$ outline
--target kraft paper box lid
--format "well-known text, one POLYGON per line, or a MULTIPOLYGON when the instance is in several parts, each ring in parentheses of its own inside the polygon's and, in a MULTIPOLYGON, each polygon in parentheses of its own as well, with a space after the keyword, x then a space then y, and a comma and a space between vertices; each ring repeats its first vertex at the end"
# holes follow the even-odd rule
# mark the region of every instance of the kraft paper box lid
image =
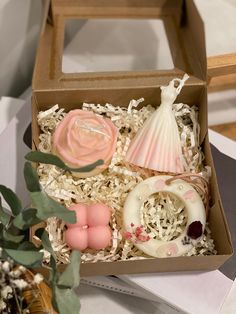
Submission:
POLYGON ((203 22, 192 0, 185 1, 179 0, 128 0, 118 0, 114 1, 106 0, 101 1, 93 0, 53 0, 51 1, 45 1, 45 12, 42 30, 39 43, 33 79, 33 90, 49 90, 64 89, 68 90, 89 88, 136 87, 155 86, 164 84, 174 77, 180 77, 186 72, 191 76, 186 85, 206 85, 207 70, 204 28, 203 22), (133 71, 128 71, 77 73, 62 73, 62 60, 65 30, 66 21, 76 19, 110 19, 160 19, 163 21, 173 61, 174 68, 169 70, 133 71))

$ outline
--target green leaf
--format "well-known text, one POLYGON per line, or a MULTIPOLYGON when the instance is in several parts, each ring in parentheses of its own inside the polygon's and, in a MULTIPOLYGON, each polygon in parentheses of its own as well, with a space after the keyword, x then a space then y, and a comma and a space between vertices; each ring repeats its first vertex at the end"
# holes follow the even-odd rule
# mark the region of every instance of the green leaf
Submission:
POLYGON ((80 304, 79 297, 75 294, 74 290, 70 289, 62 289, 56 286, 54 287, 53 296, 53 302, 54 306, 56 303, 56 308, 60 314, 69 314, 67 313, 74 314, 78 314, 80 311, 80 304))
POLYGON ((13 242, 0 239, 0 247, 2 247, 4 249, 10 249, 17 250, 19 246, 19 244, 13 242))
POLYGON ((43 246, 45 250, 49 252, 56 261, 56 257, 50 241, 48 235, 47 231, 43 228, 41 228, 37 230, 35 234, 41 241, 43 246))
POLYGON ((60 168, 65 169, 66 169, 66 165, 65 164, 60 158, 55 155, 38 151, 31 151, 33 152, 29 152, 25 157, 26 160, 33 162, 37 162, 41 163, 54 165, 60 168))
POLYGON ((104 164, 104 161, 100 159, 98 160, 97 161, 93 163, 80 168, 72 168, 67 166, 65 170, 68 170, 70 172, 75 172, 80 173, 89 172, 95 169, 96 167, 104 164))
POLYGON ((19 245, 20 244, 10 241, 6 240, 5 237, 5 231, 7 230, 4 230, 4 227, 1 223, 0 226, 0 247, 2 248, 13 249, 17 249, 19 245))
POLYGON ((40 185, 38 176, 36 171, 32 166, 30 162, 26 162, 24 166, 24 176, 27 188, 30 192, 34 192, 41 191, 41 187, 40 185))
POLYGON ((37 216, 37 209, 33 208, 29 208, 23 211, 15 217, 13 221, 12 221, 15 227, 19 228, 21 230, 26 230, 31 226, 40 223, 41 221, 37 216))
POLYGON ((49 274, 49 281, 51 285, 52 289, 53 288, 57 285, 56 284, 58 278, 59 272, 57 272, 57 266, 55 258, 51 255, 50 258, 50 266, 51 268, 49 274))
POLYGON ((0 192, 5 200, 8 204, 10 207, 12 211, 13 215, 16 215, 21 211, 22 207, 21 202, 15 193, 10 189, 2 185, 0 185, 0 192))
POLYGON ((5 248, 4 250, 8 255, 11 258, 17 263, 23 265, 27 267, 36 267, 41 265, 43 257, 43 253, 38 252, 34 251, 15 250, 11 249, 7 249, 5 248))
POLYGON ((84 172, 89 172, 95 169, 96 167, 104 164, 104 160, 99 160, 93 163, 80 168, 72 168, 68 166, 57 156, 52 154, 40 152, 40 151, 29 152, 25 157, 25 159, 33 162, 37 162, 41 163, 54 165, 66 171, 73 172, 83 173, 84 172))
POLYGON ((3 232, 3 239, 7 241, 9 241, 15 243, 19 243, 23 240, 25 236, 23 235, 14 235, 10 233, 5 230, 3 232))
POLYGON ((80 278, 80 258, 81 256, 79 251, 73 251, 71 254, 70 259, 70 263, 66 268, 64 272, 60 275, 58 282, 58 286, 62 286, 68 288, 74 288, 78 286, 79 286, 80 278))
POLYGON ((33 243, 28 241, 23 241, 25 242, 20 243, 18 247, 19 250, 26 251, 38 251, 42 249, 42 246, 38 247, 36 247, 33 243))
POLYGON ((47 195, 44 191, 40 191, 42 192, 31 192, 30 195, 33 207, 37 208, 38 211, 36 216, 42 220, 44 220, 50 217, 57 217, 62 220, 71 224, 76 223, 76 215, 74 211, 69 210, 65 207, 48 196, 47 195))
POLYGON ((8 225, 8 224, 10 221, 11 217, 10 213, 8 213, 4 210, 2 206, 2 201, 0 196, 0 221, 4 226, 8 225))
POLYGON ((3 237, 2 235, 4 228, 4 226, 1 222, 0 224, 0 239, 4 238, 3 237))

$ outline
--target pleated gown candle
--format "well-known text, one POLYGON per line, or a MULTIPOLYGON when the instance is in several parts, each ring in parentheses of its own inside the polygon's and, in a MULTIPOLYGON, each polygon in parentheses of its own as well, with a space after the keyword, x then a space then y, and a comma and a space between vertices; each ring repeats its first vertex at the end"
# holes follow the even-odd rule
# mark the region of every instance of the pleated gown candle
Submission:
POLYGON ((146 121, 143 126, 138 132, 132 141, 129 147, 125 158, 127 162, 137 166, 162 172, 180 173, 184 172, 182 149, 176 120, 172 110, 172 106, 183 86, 185 81, 190 77, 186 74, 185 74, 182 80, 178 79, 173 79, 168 86, 161 86, 161 104, 157 110, 146 121), (176 82, 179 84, 178 87, 174 87, 176 82))

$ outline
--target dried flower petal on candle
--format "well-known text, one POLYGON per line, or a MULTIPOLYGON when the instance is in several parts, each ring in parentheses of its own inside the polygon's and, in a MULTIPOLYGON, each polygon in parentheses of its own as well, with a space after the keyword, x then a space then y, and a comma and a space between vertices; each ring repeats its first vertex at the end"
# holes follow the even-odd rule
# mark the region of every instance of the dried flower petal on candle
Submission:
POLYGON ((135 242, 135 243, 140 242, 146 242, 150 240, 150 236, 145 232, 144 227, 143 225, 139 226, 135 226, 132 222, 130 225, 132 228, 132 232, 126 231, 123 233, 123 237, 127 240, 129 240, 135 242))
POLYGON ((187 233, 188 236, 193 239, 197 239, 198 238, 202 235, 203 231, 203 227, 201 222, 200 221, 196 221, 192 223, 191 223, 188 228, 187 233))

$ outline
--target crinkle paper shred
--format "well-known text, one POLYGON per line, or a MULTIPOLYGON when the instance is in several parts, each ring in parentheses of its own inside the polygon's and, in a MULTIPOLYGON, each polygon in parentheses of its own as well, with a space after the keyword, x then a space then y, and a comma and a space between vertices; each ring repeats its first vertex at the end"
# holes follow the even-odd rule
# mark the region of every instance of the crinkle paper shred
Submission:
MULTIPOLYGON (((41 184, 50 196, 67 206, 79 202, 100 202, 105 203, 112 208, 112 215, 110 223, 113 232, 112 243, 111 247, 98 251, 87 250, 82 253, 82 262, 114 261, 123 260, 133 260, 151 258, 140 251, 130 242, 122 237, 122 209, 127 196, 134 187, 143 180, 159 173, 127 165, 123 160, 131 140, 148 117, 154 112, 155 108, 149 105, 139 110, 135 108, 144 99, 136 100, 132 100, 128 108, 110 105, 90 104, 84 103, 82 110, 89 110, 107 117, 111 119, 118 129, 118 138, 116 150, 109 168, 99 175, 83 179, 74 178, 71 174, 62 172, 62 170, 50 165, 40 164, 38 170, 41 184)), ((164 241, 168 241, 178 237, 185 227, 187 219, 185 209, 181 201, 166 193, 159 193, 152 196, 143 204, 141 218, 144 226, 149 235, 164 241)), ((198 112, 195 106, 191 107, 185 104, 174 104, 173 108, 176 119, 181 140, 185 171, 195 173, 201 173, 209 177, 209 168, 202 165, 204 157, 199 144, 200 127, 198 121, 198 112)), ((41 129, 39 151, 51 153, 52 134, 56 126, 66 114, 65 110, 56 105, 48 110, 38 114, 38 123, 41 129)), ((55 218, 49 218, 47 222, 47 229, 59 263, 68 263, 70 256, 70 250, 64 240, 65 223, 55 218)), ((187 255, 205 255, 216 254, 211 233, 207 224, 203 239, 187 255)), ((45 262, 49 261, 49 256, 45 255, 45 262)))

